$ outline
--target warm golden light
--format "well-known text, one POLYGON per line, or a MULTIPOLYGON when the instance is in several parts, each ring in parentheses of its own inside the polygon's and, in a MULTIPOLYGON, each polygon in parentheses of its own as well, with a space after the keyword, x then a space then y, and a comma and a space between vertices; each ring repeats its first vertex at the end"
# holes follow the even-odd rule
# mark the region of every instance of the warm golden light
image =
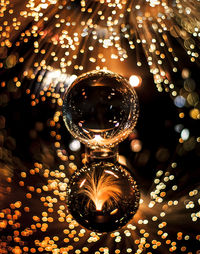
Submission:
POLYGON ((129 81, 132 87, 137 87, 141 85, 141 78, 140 77, 135 75, 131 75, 129 79, 129 81))
POLYGON ((107 170, 109 171, 104 171, 98 178, 94 173, 94 172, 90 174, 90 173, 87 174, 87 178, 83 180, 82 181, 80 185, 80 189, 79 193, 82 193, 90 198, 87 204, 88 208, 91 204, 91 202, 93 202, 97 211, 101 211, 102 210, 104 205, 111 206, 113 202, 117 202, 119 200, 122 193, 121 188, 117 180, 117 176, 110 173, 111 171, 107 170))
MULTIPOLYGON (((185 153, 199 156, 200 139, 197 128, 195 132, 186 125, 189 115, 191 124, 197 124, 200 118, 200 105, 198 85, 194 79, 199 75, 195 71, 194 62, 199 62, 200 23, 199 0, 177 0, 173 1, 161 0, 128 1, 124 0, 80 0, 29 0, 25 1, 15 0, 1 0, 0 17, 0 54, 1 86, 0 102, 2 109, 0 120, 0 243, 0 253, 72 253, 79 254, 83 252, 104 253, 155 253, 183 252, 193 253, 200 239, 198 224, 200 216, 199 206, 200 202, 198 184, 195 188, 183 188, 183 183, 179 186, 179 172, 183 173, 180 165, 185 153), (62 143, 62 115, 60 108, 63 104, 63 95, 66 89, 81 73, 92 70, 110 69, 129 77, 133 73, 140 73, 141 78, 135 75, 131 76, 130 84, 134 87, 140 86, 142 80, 145 90, 146 74, 146 67, 148 67, 158 91, 168 93, 175 99, 181 96, 186 102, 178 112, 177 124, 184 124, 177 138, 178 159, 166 168, 159 165, 156 175, 149 192, 140 199, 141 207, 134 219, 124 229, 108 234, 106 238, 93 232, 90 234, 75 221, 66 209, 67 189, 69 178, 79 166, 76 157, 80 144, 76 142, 72 146, 65 148, 62 143), (36 107, 40 104, 52 103, 51 113, 56 108, 56 113, 45 122, 46 116, 34 126, 24 125, 34 154, 32 165, 23 166, 23 157, 17 157, 20 135, 15 142, 15 131, 11 121, 15 118, 21 127, 21 113, 14 109, 7 122, 6 111, 13 106, 12 98, 17 103, 24 90, 31 100, 31 106, 36 107), (42 136, 45 131, 49 132, 52 142, 53 152, 47 145, 42 144, 38 154, 34 145, 42 136), (174 80, 181 72, 182 80, 174 80), (180 225, 184 220, 193 224, 180 225)), ((110 173, 106 169, 99 184, 93 178, 93 184, 88 184, 93 175, 83 176, 78 184, 79 191, 85 191, 97 211, 108 207, 114 195, 116 201, 120 198, 122 190, 118 184, 117 173, 110 173)), ((133 158, 142 165, 154 155, 154 151, 147 151, 139 129, 139 135, 130 139, 130 160, 123 155, 118 156, 120 164, 129 165, 133 158)), ((105 143, 105 136, 98 131, 91 137, 94 147, 105 143)), ((109 213, 113 218, 121 212, 119 206, 110 208, 109 213)), ((155 154, 155 158, 162 161, 164 151, 161 146, 155 154)), ((196 175, 196 171, 191 171, 193 161, 188 160, 188 169, 196 175)), ((118 128, 119 122, 115 122, 114 128, 118 128)), ((121 134, 117 140, 124 139, 121 134)), ((190 173, 184 178, 189 180, 190 173)), ((85 124, 79 122, 80 127, 85 124)), ((109 154, 105 151, 105 157, 109 154)), ((197 181, 197 177, 192 178, 197 181)))

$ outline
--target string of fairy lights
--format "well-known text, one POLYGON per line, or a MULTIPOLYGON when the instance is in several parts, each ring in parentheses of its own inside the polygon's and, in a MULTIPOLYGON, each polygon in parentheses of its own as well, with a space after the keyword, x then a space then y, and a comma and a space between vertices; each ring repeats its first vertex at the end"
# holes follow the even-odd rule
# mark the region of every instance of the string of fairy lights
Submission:
MULTIPOLYGON (((200 120, 200 106, 198 88, 190 75, 190 70, 184 68, 181 73, 184 84, 180 89, 173 81, 173 75, 180 71, 180 50, 184 49, 190 62, 199 64, 200 28, 200 0, 176 0, 172 1, 164 0, 136 0, 102 0, 96 1, 42 0, 16 1, 1 0, 0 7, 0 66, 2 74, 9 73, 1 83, 1 88, 7 91, 1 98, 1 107, 7 102, 7 93, 17 92, 25 86, 25 92, 30 95, 31 103, 33 107, 48 100, 56 106, 55 114, 47 123, 59 163, 55 169, 51 167, 45 162, 51 160, 51 154, 45 146, 42 156, 43 163, 36 161, 30 169, 12 155, 16 143, 10 137, 10 148, 5 148, 4 140, 8 138, 5 131, 7 121, 4 115, 0 116, 0 136, 2 167, 0 175, 1 180, 0 195, 3 205, 5 195, 10 195, 11 202, 9 206, 0 210, 0 253, 74 253, 78 254, 83 253, 149 253, 192 253, 194 247, 198 251, 200 236, 196 229, 200 216, 199 186, 193 188, 188 191, 186 196, 178 197, 179 187, 176 174, 179 164, 174 160, 165 171, 158 169, 153 183, 149 193, 141 192, 140 208, 131 222, 121 229, 107 234, 102 234, 86 230, 77 223, 68 212, 66 206, 66 190, 69 178, 77 169, 75 155, 69 153, 61 141, 63 136, 60 131, 62 118, 61 108, 63 103, 62 98, 66 88, 80 74, 89 70, 111 69, 110 67, 129 61, 129 51, 134 52, 136 59, 136 66, 143 68, 144 56, 154 80, 158 92, 169 92, 178 111, 179 117, 175 130, 180 136, 178 143, 182 147, 179 151, 184 154, 183 150, 190 151, 200 142, 200 137, 190 135, 189 131, 181 121, 185 118, 184 107, 189 108, 188 114, 192 121, 200 120), (174 229, 173 222, 177 220, 184 220, 188 223, 193 223, 190 230, 186 231, 183 225, 174 229), (15 196, 15 189, 20 194, 15 196)), ((80 147, 80 142, 74 141, 71 145, 71 151, 77 151, 80 147)), ((43 127, 38 125, 29 135, 33 138, 43 127)), ((132 150, 136 152, 141 150, 141 143, 133 143, 132 150)), ((82 160, 84 164, 84 155, 82 160)))

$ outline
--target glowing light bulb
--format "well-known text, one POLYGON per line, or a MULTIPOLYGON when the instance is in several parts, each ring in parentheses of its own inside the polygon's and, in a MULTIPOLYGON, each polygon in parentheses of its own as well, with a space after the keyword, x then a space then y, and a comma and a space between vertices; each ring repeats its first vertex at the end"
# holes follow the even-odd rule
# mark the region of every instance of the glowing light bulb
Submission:
POLYGON ((139 205, 139 192, 136 183, 130 173, 125 168, 118 164, 117 165, 107 162, 102 162, 98 163, 93 163, 88 166, 83 167, 80 171, 76 171, 73 176, 72 176, 68 186, 68 208, 75 220, 85 227, 92 230, 102 232, 106 232, 115 230, 120 227, 124 226, 133 216, 137 210, 139 205))
POLYGON ((102 71, 93 71, 82 75, 73 82, 66 92, 63 102, 63 118, 66 126, 71 134, 80 141, 90 147, 113 147, 126 138, 131 132, 135 126, 138 116, 138 99, 135 91, 131 86, 126 79, 119 75, 109 71, 102 71))

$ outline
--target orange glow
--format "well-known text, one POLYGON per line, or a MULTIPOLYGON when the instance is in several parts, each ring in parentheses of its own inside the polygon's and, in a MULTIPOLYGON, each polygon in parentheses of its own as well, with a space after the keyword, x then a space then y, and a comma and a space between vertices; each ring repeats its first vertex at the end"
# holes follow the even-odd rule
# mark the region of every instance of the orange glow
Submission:
POLYGON ((80 187, 81 189, 82 187, 86 181, 86 179, 85 179, 81 182, 80 187))
POLYGON ((102 175, 98 177, 96 176, 94 172, 91 172, 93 173, 87 175, 87 179, 85 179, 81 182, 80 186, 81 188, 84 184, 84 188, 79 191, 79 193, 82 193, 89 197, 89 200, 87 206, 90 206, 91 202, 91 200, 94 204, 97 211, 101 211, 103 207, 103 206, 106 202, 108 206, 112 206, 113 200, 117 202, 119 199, 122 193, 119 185, 116 179, 116 175, 114 179, 111 174, 102 173, 102 175))

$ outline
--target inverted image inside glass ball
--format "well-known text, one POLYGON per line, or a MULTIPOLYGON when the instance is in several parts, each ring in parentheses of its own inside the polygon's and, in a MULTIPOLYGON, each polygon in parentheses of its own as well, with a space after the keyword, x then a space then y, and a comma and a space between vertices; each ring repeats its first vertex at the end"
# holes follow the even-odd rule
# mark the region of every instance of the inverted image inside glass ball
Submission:
POLYGON ((64 97, 63 104, 63 118, 66 126, 71 134, 89 147, 112 147, 116 145, 127 137, 135 126, 138 116, 138 99, 135 91, 131 86, 126 79, 119 75, 109 71, 102 71, 93 71, 82 75, 76 79, 68 89, 64 97))
POLYGON ((94 163, 91 164, 74 173, 70 180, 67 191, 68 197, 67 205, 70 212, 76 221, 86 228, 98 232, 108 232, 116 230, 130 221, 138 209, 140 196, 137 185, 132 176, 126 169, 119 164, 114 165, 113 163, 107 162, 94 163))

